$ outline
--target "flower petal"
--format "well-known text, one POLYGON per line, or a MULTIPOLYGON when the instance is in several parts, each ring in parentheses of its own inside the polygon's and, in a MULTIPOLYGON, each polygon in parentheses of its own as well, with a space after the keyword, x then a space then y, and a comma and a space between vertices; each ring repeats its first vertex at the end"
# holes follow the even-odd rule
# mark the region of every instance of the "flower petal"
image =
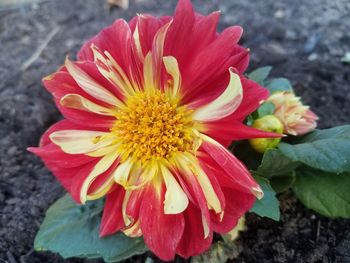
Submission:
POLYGON ((115 111, 111 109, 101 106, 87 99, 80 95, 76 94, 66 94, 66 95, 62 97, 60 101, 61 105, 65 107, 91 112, 102 115, 110 116, 114 116, 115 115, 115 111))
POLYGON ((234 116, 236 120, 243 121, 247 116, 249 114, 253 112, 258 108, 259 108, 262 103, 269 95, 269 91, 265 88, 261 87, 260 85, 253 81, 245 78, 241 76, 241 81, 243 88, 243 98, 244 98, 239 106, 235 112, 235 116, 234 116))
POLYGON ((122 203, 124 198, 125 192, 121 187, 117 187, 114 191, 106 195, 106 199, 102 216, 100 228, 100 238, 105 236, 110 235, 118 231, 124 227, 124 224, 122 216, 122 203))
POLYGON ((164 208, 164 197, 165 187, 164 185, 158 187, 152 184, 148 184, 143 195, 142 203, 140 209, 140 223, 145 243, 150 249, 154 253, 162 260, 173 260, 176 252, 176 249, 183 233, 184 227, 184 219, 182 214, 164 214, 163 210, 164 208))
POLYGON ((109 134, 105 132, 96 131, 82 130, 60 130, 62 131, 57 131, 50 134, 49 136, 52 142, 61 147, 61 148, 65 153, 74 154, 81 154, 91 152, 106 146, 110 145, 115 140, 114 138, 100 139, 104 136, 109 134))
POLYGON ((95 200, 100 198, 104 196, 114 188, 112 187, 117 187, 114 181, 113 172, 119 164, 120 162, 120 158, 117 158, 107 170, 93 180, 88 189, 87 196, 87 200, 95 200))
POLYGON ((243 191, 249 192, 255 195, 260 200, 263 196, 263 192, 258 184, 254 180, 245 166, 237 159, 224 147, 220 144, 211 138, 207 136, 202 134, 203 142, 201 146, 226 173, 231 176, 231 180, 233 181, 241 187, 243 191))
POLYGON ((230 80, 229 84, 224 92, 217 98, 213 101, 195 110, 193 115, 193 119, 200 121, 214 121, 225 117, 233 113, 237 109, 240 104, 242 100, 242 87, 239 76, 230 69, 230 80))
POLYGON ((164 42, 169 28, 172 22, 172 19, 171 21, 162 26, 157 32, 154 38, 153 44, 152 47, 152 63, 153 67, 154 81, 155 85, 159 85, 160 81, 162 65, 163 54, 164 50, 164 42))
POLYGON ((226 118, 212 122, 207 122, 202 125, 203 129, 201 132, 205 134, 214 139, 223 145, 228 147, 233 141, 249 139, 254 138, 278 138, 282 136, 281 134, 272 133, 263 131, 247 126, 235 120, 233 113, 231 118, 231 115, 226 118))
POLYGON ((186 103, 192 102, 194 98, 204 92, 208 86, 205 84, 212 81, 215 77, 224 73, 227 71, 227 64, 231 57, 230 55, 235 50, 236 44, 242 34, 242 29, 238 26, 234 26, 224 30, 221 34, 218 35, 216 39, 204 48, 190 61, 186 65, 186 67, 181 67, 181 63, 179 62, 182 73, 183 85, 185 90, 184 99, 186 103))
POLYGON ((107 50, 103 52, 99 50, 97 46, 93 45, 91 47, 94 57, 94 61, 100 73, 116 87, 121 91, 119 92, 125 96, 132 95, 135 93, 134 86, 129 80, 128 77, 119 64, 115 60, 107 50))
POLYGON ((76 64, 72 62, 67 58, 65 64, 66 67, 68 71, 80 87, 87 93, 93 97, 107 103, 111 105, 120 107, 123 103, 109 91, 103 87, 92 78, 76 64))
POLYGON ((187 195, 195 205, 199 207, 201 211, 201 218, 204 236, 202 237, 206 238, 210 235, 211 231, 210 224, 209 204, 205 194, 197 178, 196 174, 193 173, 193 169, 189 168, 192 166, 192 162, 187 159, 183 156, 179 156, 181 157, 176 158, 175 162, 177 167, 180 174, 177 174, 179 181, 182 186, 182 188, 186 191, 187 195))
POLYGON ((164 204, 164 213, 167 214, 176 214, 181 213, 187 208, 189 201, 186 195, 179 184, 171 173, 166 167, 162 166, 161 165, 161 170, 166 187, 166 190, 164 204))
POLYGON ((132 163, 131 159, 127 159, 127 160, 120 164, 113 174, 115 182, 116 182, 124 187, 127 185, 128 180, 131 169, 133 165, 133 161, 132 163))
POLYGON ((154 75, 152 57, 152 53, 150 52, 148 52, 145 58, 143 66, 143 71, 144 85, 143 87, 145 91, 151 91, 156 89, 156 85, 154 79, 154 75))
POLYGON ((213 233, 206 234, 201 224, 198 223, 202 221, 203 216, 198 208, 193 205, 195 204, 190 203, 187 210, 184 212, 185 226, 184 232, 182 237, 177 248, 177 252, 181 257, 188 258, 202 253, 209 248, 212 243, 213 233), (208 236, 205 239, 204 236, 208 236))
POLYGON ((218 233, 227 233, 235 227, 238 222, 239 218, 252 208, 256 199, 253 194, 245 193, 230 188, 226 188, 223 186, 222 190, 225 196, 226 201, 226 205, 225 212, 223 216, 221 221, 216 219, 217 218, 212 217, 213 230, 218 233))
POLYGON ((221 203, 208 177, 198 164, 196 164, 192 170, 197 177, 198 182, 200 185, 202 189, 209 206, 211 208, 217 213, 221 213, 222 212, 222 208, 221 203))
POLYGON ((80 199, 83 204, 86 202, 88 195, 88 190, 93 181, 97 178, 96 177, 100 175, 109 169, 116 160, 118 158, 119 154, 116 152, 112 152, 99 160, 92 170, 84 181, 81 188, 80 193, 80 199))
POLYGON ((173 81, 172 85, 170 92, 174 98, 175 98, 180 91, 181 83, 181 76, 179 68, 179 66, 175 57, 171 56, 165 56, 167 57, 163 57, 163 62, 168 73, 172 77, 173 81))

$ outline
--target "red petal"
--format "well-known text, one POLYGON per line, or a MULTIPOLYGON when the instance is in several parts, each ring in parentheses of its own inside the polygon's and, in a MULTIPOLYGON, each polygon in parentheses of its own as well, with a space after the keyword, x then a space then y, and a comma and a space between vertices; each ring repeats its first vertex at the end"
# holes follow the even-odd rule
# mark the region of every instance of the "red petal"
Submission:
POLYGON ((91 44, 94 44, 102 50, 107 51, 111 54, 114 59, 120 63, 123 69, 127 69, 125 62, 127 62, 128 58, 127 55, 130 55, 130 41, 132 36, 130 26, 122 19, 118 19, 111 25, 105 28, 95 36, 86 42, 78 53, 77 56, 79 60, 85 60, 94 61, 94 57, 91 48, 91 44))
POLYGON ((80 126, 80 127, 84 126, 97 131, 110 131, 110 129, 113 125, 115 121, 115 118, 110 117, 106 116, 102 116, 97 114, 83 111, 64 107, 62 107, 59 101, 55 100, 56 104, 57 107, 65 118, 73 123, 80 126))
POLYGON ((143 189, 136 189, 138 190, 133 190, 128 201, 126 209, 126 214, 134 219, 134 221, 137 221, 139 218, 140 208, 143 196, 143 189))
POLYGON ((57 131, 66 130, 95 130, 83 125, 78 125, 67 120, 62 120, 58 122, 49 127, 42 136, 40 142, 40 146, 44 146, 53 142, 51 140, 49 137, 50 134, 57 131))
POLYGON ((152 185, 148 185, 145 190, 142 203, 140 209, 140 219, 141 227, 145 243, 150 249, 154 253, 162 260, 173 260, 175 255, 176 249, 183 233, 184 227, 184 221, 183 214, 168 215, 164 214, 164 203, 163 205, 165 188, 163 185, 159 195, 156 190, 152 185))
MULTIPOLYGON (((81 129, 85 131, 86 127, 77 125, 66 120, 62 120, 49 128, 44 134, 41 139, 41 147, 35 148, 35 147, 27 149, 40 157, 48 168, 57 178, 77 202, 80 202, 80 191, 85 179, 90 173, 100 158, 91 157, 81 154, 66 154, 56 145, 52 143, 49 137, 50 134, 56 131, 71 129, 81 129)), ((118 163, 118 159, 107 171, 98 176, 90 186, 91 188, 90 192, 96 190, 109 176, 118 163)))
POLYGON ((50 143, 46 145, 41 147, 32 147, 28 148, 29 151, 35 154, 45 161, 46 162, 50 162, 50 164, 54 166, 58 166, 64 168, 68 168, 77 167, 85 164, 95 159, 93 158, 83 154, 77 154, 73 155, 67 154, 62 151, 60 147, 52 143, 50 143))
MULTIPOLYGON (((201 226, 203 230, 204 228, 202 220, 202 216, 204 218, 208 226, 209 236, 211 235, 212 231, 210 221, 210 214, 208 208, 208 204, 202 189, 199 183, 194 174, 190 174, 182 175, 178 173, 173 173, 176 174, 182 187, 189 199, 191 203, 199 209, 201 213, 201 220, 197 222, 201 226)), ((204 239, 204 230, 202 238, 204 239)))
MULTIPOLYGON (((111 107, 96 99, 85 92, 80 88, 68 72, 66 72, 64 66, 62 70, 44 79, 43 78, 43 82, 45 86, 54 96, 56 105, 62 114, 68 119, 77 124, 84 126, 96 127, 108 129, 112 126, 115 119, 107 116, 103 116, 93 113, 65 107, 61 106, 60 99, 67 94, 77 94, 82 96, 88 99, 93 102, 106 107, 111 107)), ((107 89, 114 91, 114 94, 120 96, 115 92, 115 88, 99 73, 95 65, 89 61, 85 63, 79 63, 79 67, 80 67, 87 73, 92 76, 98 83, 102 85, 107 89)))
POLYGON ((231 143, 232 141, 249 139, 254 138, 277 138, 281 137, 281 134, 266 132, 247 126, 241 123, 234 119, 235 118, 234 113, 232 115, 226 118, 213 122, 209 122, 205 123, 205 131, 203 132, 225 146, 227 142, 231 143))
POLYGON ((103 237, 112 234, 116 232, 124 227, 124 223, 122 213, 122 205, 125 194, 125 190, 121 187, 117 187, 114 191, 106 195, 106 199, 102 218, 100 228, 100 237, 103 237))
POLYGON ((218 233, 226 233, 232 230, 236 225, 240 217, 244 215, 248 211, 252 208, 256 199, 253 194, 244 193, 230 188, 224 188, 223 186, 222 190, 225 196, 226 202, 226 206, 223 217, 221 221, 214 215, 212 213, 212 222, 214 231, 218 233))
MULTIPOLYGON (((94 59, 93 53, 91 49, 91 45, 93 44, 99 48, 100 50, 109 52, 114 59, 121 67, 128 77, 135 80, 139 84, 139 72, 141 72, 139 69, 140 64, 137 56, 131 29, 126 21, 122 19, 118 19, 110 26, 105 28, 97 35, 85 43, 79 52, 77 56, 79 60, 86 60, 93 61, 94 59)), ((134 27, 133 23, 130 24, 134 27)))
POLYGON ((262 101, 268 99, 266 98, 270 95, 269 94, 268 90, 260 86, 260 85, 253 81, 247 79, 243 77, 241 77, 241 81, 243 88, 243 99, 241 104, 238 108, 235 113, 235 118, 238 120, 243 121, 246 117, 246 116, 254 111, 258 108, 260 107, 262 101))
POLYGON ((94 192, 100 188, 106 181, 106 180, 110 179, 114 170, 116 169, 120 162, 120 158, 118 158, 107 170, 107 171, 101 174, 93 181, 89 187, 88 192, 88 194, 90 194, 94 192))
POLYGON ((58 166, 53 165, 49 162, 43 160, 48 168, 56 177, 64 187, 71 195, 74 200, 78 203, 81 203, 80 196, 80 190, 86 178, 92 170, 96 164, 98 160, 95 160, 86 164, 82 166, 71 168, 62 168, 58 166))
POLYGON ((183 235, 180 241, 176 253, 185 258, 188 258, 192 256, 197 255, 202 253, 209 248, 212 242, 213 237, 213 233, 211 231, 208 237, 204 240, 204 232, 202 224, 200 222, 202 221, 201 214, 200 210, 190 203, 184 214, 185 223, 185 227, 183 235))
MULTIPOLYGON (((254 180, 245 166, 234 156, 228 150, 218 143, 214 143, 203 140, 201 147, 205 152, 207 152, 220 168, 226 172, 221 176, 225 176, 232 184, 236 185, 237 189, 249 193, 253 193, 260 197, 261 197, 262 193, 260 187, 254 180)), ((221 173, 219 169, 217 173, 221 173)))
MULTIPOLYGON (((225 30, 218 36, 216 40, 206 47, 202 49, 200 53, 192 60, 190 64, 182 70, 183 76, 183 85, 186 93, 184 95, 184 103, 188 103, 191 101, 207 87, 206 83, 210 82, 217 74, 225 74, 228 70, 227 66, 226 68, 227 60, 231 57, 227 54, 231 54, 242 33, 242 29, 236 25, 225 30), (213 52, 214 49, 217 52, 213 52)), ((214 86, 215 89, 218 86, 214 86)))
POLYGON ((177 60, 181 68, 183 61, 186 57, 186 52, 190 51, 188 44, 188 40, 191 36, 193 28, 195 21, 195 16, 193 8, 191 2, 188 0, 179 0, 173 19, 173 21, 168 31, 166 41, 165 39, 164 54, 167 55, 174 56, 177 60))
MULTIPOLYGON (((166 20, 149 15, 141 15, 137 17, 137 23, 139 35, 140 42, 144 56, 150 51, 152 50, 152 46, 153 40, 158 30, 165 24, 166 24, 166 20)), ((169 20, 171 19, 166 19, 169 20)))

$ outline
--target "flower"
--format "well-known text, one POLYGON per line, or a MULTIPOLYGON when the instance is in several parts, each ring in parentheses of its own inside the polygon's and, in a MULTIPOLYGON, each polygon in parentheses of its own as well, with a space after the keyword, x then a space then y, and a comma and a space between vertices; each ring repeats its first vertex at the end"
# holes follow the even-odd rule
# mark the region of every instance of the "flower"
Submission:
POLYGON ((256 197, 261 198, 263 193, 245 166, 226 149, 232 140, 262 137, 274 137, 279 135, 264 132, 241 124, 247 115, 254 111, 268 95, 268 91, 242 75, 248 64, 249 56, 248 51, 237 44, 243 31, 239 26, 229 27, 221 33, 217 33, 218 11, 206 16, 195 14, 189 0, 180 0, 174 16, 157 18, 149 15, 138 15, 128 23, 123 20, 117 20, 86 43, 79 52, 77 63, 66 59, 64 66, 43 80, 44 85, 52 94, 58 107, 65 119, 55 124, 42 136, 40 147, 28 149, 40 157, 76 201, 80 203, 106 196, 100 231, 101 237, 121 231, 132 237, 142 235, 147 246, 162 260, 172 260, 177 253, 185 258, 201 253, 211 245, 213 232, 224 233, 230 231, 237 223, 239 218, 252 207, 256 197))
POLYGON ((292 135, 302 135, 311 131, 315 129, 317 125, 316 121, 318 120, 317 115, 310 110, 308 106, 303 105, 299 97, 295 96, 294 92, 283 91, 285 92, 278 92, 274 93, 269 97, 267 101, 273 103, 275 107, 274 115, 279 118, 282 123, 284 127, 284 133, 292 135))
MULTIPOLYGON (((272 132, 280 134, 284 133, 283 132, 283 126, 281 122, 278 118, 273 115, 266 115, 262 117, 257 119, 253 122, 252 127, 264 131, 272 132)), ((260 153, 264 153, 267 149, 277 147, 281 140, 281 138, 255 138, 249 140, 250 145, 258 152, 260 153)))

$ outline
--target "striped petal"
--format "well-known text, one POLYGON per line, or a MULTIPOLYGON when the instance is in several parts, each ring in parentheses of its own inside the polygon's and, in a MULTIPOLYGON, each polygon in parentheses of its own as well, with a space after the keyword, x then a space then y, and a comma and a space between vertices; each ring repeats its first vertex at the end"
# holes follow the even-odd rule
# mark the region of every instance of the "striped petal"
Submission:
POLYGON ((119 88, 124 96, 133 95, 135 92, 134 87, 129 80, 126 74, 118 63, 114 59, 107 50, 102 53, 94 44, 91 47, 94 56, 94 60, 96 64, 98 69, 102 75, 118 88, 119 88))
POLYGON ((100 139, 109 133, 104 132, 83 130, 63 130, 61 131, 54 132, 49 136, 52 142, 61 147, 61 148, 65 153, 74 154, 81 154, 91 152, 112 144, 115 139, 113 137, 105 139, 100 139))
POLYGON ((197 109, 194 113, 193 118, 198 121, 214 121, 225 117, 233 113, 237 109, 240 104, 242 100, 242 87, 241 82, 239 76, 230 69, 230 80, 229 84, 224 92, 217 98, 213 101, 204 106, 197 109))
POLYGON ((65 64, 66 67, 68 71, 79 86, 81 88, 87 93, 93 97, 107 103, 111 105, 120 107, 123 103, 109 91, 103 87, 98 83, 84 71, 77 65, 76 64, 72 62, 67 58, 65 64))
POLYGON ((120 155, 116 152, 113 152, 109 154, 100 159, 93 169, 84 181, 81 188, 80 193, 80 199, 81 203, 85 203, 87 199, 87 194, 89 187, 96 178, 98 176, 108 170, 118 157, 120 155))
POLYGON ((229 175, 231 180, 242 188, 242 191, 246 189, 246 192, 254 194, 258 199, 262 198, 264 194, 260 187, 254 180, 245 166, 237 159, 224 147, 220 144, 211 138, 201 133, 201 137, 203 138, 203 142, 201 146, 225 172, 229 175))
POLYGON ((222 209, 220 201, 208 177, 202 169, 197 165, 196 164, 194 171, 197 175, 197 179, 202 189, 208 203, 209 207, 213 209, 216 213, 221 213, 222 209))
POLYGON ((76 94, 67 94, 61 98, 60 103, 63 106, 69 108, 81 110, 98 114, 108 116, 114 116, 115 112, 111 109, 101 106, 87 99, 80 95, 76 94))
POLYGON ((172 19, 171 21, 161 27, 156 34, 154 38, 154 40, 152 48, 153 67, 154 79, 155 84, 158 84, 160 80, 162 59, 163 58, 164 44, 165 39, 169 28, 172 22, 172 19))

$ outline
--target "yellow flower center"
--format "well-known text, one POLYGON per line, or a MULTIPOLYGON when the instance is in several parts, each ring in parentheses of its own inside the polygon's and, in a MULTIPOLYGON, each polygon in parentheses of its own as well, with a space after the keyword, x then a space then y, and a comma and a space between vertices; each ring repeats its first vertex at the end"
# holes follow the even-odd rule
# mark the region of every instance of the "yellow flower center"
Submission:
POLYGON ((195 136, 193 132, 193 122, 191 116, 192 112, 184 106, 180 106, 178 100, 171 97, 157 90, 152 92, 139 92, 127 99, 125 106, 118 110, 116 117, 116 121, 112 131, 118 138, 118 142, 120 146, 120 151, 123 159, 130 157, 137 161, 143 163, 152 159, 167 159, 171 157, 173 153, 189 151, 194 148, 195 140, 195 136))

